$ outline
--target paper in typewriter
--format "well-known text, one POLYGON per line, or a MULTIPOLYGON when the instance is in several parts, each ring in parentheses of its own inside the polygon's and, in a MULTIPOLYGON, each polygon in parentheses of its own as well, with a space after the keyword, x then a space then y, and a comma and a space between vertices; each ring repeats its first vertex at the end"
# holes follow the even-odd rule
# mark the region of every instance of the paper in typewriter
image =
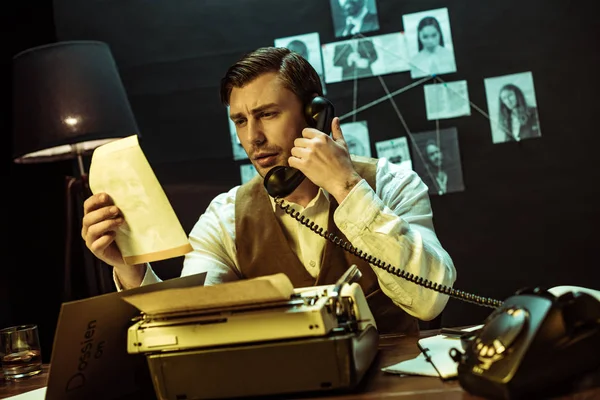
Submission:
POLYGON ((167 289, 147 293, 122 296, 124 300, 131 304, 144 313, 150 315, 158 315, 221 308, 244 305, 254 305, 289 300, 294 292, 293 286, 286 274, 279 273, 271 275, 238 281, 223 283, 217 285, 167 289))
POLYGON ((115 240, 122 253, 125 262, 130 265, 167 259, 183 255, 193 250, 184 231, 167 197, 154 173, 139 144, 137 135, 127 137, 110 142, 95 149, 92 158, 89 173, 89 183, 92 193, 106 192, 122 212, 125 222, 117 231, 115 240))

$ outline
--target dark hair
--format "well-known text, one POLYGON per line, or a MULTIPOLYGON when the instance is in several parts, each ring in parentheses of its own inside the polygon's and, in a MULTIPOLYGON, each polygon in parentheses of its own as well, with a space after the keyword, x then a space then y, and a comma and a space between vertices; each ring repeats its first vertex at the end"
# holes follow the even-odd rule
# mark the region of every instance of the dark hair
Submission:
POLYGON ((276 72, 285 87, 294 93, 304 103, 308 103, 315 95, 322 96, 322 87, 318 74, 308 61, 297 53, 282 47, 263 47, 246 54, 230 67, 221 81, 220 93, 221 101, 224 105, 229 105, 230 96, 233 88, 241 88, 263 74, 271 72, 276 72))
POLYGON ((308 53, 308 48, 305 42, 296 39, 289 42, 286 47, 291 50, 299 54, 305 58, 308 59, 309 51, 308 53))
POLYGON ((528 123, 527 122, 531 116, 531 113, 522 90, 514 84, 506 84, 499 90, 500 116, 500 124, 503 131, 513 134, 512 130, 511 115, 511 111, 504 103, 501 98, 501 94, 505 89, 511 91, 515 94, 517 102, 515 109, 515 112, 521 125, 528 123))
POLYGON ((440 46, 444 47, 444 41, 443 37, 439 23, 436 18, 429 16, 421 19, 418 25, 417 29, 418 51, 420 51, 423 49, 423 45, 420 39, 419 32, 424 28, 428 26, 432 26, 438 31, 440 38, 440 46))
POLYGON ((432 138, 431 138, 426 141, 424 148, 427 149, 428 146, 432 145, 439 149, 440 149, 440 144, 439 146, 438 141, 432 138))
POLYGON ((429 155, 428 148, 430 146, 432 146, 436 147, 439 152, 442 153, 441 146, 438 141, 438 140, 431 138, 429 138, 426 142, 424 147, 423 148, 425 153, 427 157, 426 161, 429 163, 430 162, 431 162, 429 155))

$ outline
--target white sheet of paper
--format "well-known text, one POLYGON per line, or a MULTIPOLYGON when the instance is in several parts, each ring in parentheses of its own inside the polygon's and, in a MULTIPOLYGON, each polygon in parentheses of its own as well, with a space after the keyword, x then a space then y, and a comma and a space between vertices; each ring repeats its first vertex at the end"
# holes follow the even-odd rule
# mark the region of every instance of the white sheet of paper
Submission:
POLYGON ((471 115, 467 83, 464 79, 463 81, 448 82, 441 84, 434 84, 424 85, 424 89, 427 117, 428 120, 444 119, 471 115))
MULTIPOLYGON (((403 374, 439 377, 443 379, 447 379, 457 376, 457 364, 450 356, 449 352, 452 347, 461 348, 460 338, 441 334, 433 336, 421 339, 418 342, 422 351, 417 357, 386 367, 382 368, 382 371, 397 374, 403 374)), ((473 331, 482 327, 483 325, 472 326, 461 331, 468 332, 473 331)))
POLYGON ((412 162, 409 149, 408 142, 406 137, 399 137, 392 139, 386 140, 375 143, 376 150, 378 158, 387 158, 391 163, 399 165, 412 170, 412 162))
POLYGON ((356 122, 343 123, 340 125, 350 154, 366 157, 371 157, 371 148, 367 121, 354 121, 356 122))
POLYGON ((394 374, 398 374, 415 375, 424 376, 439 377, 438 373, 432 364, 426 359, 424 354, 420 353, 417 357, 407 360, 401 362, 387 367, 382 368, 382 371, 394 374))
POLYGON ((125 295, 123 299, 145 313, 151 315, 163 314, 177 312, 183 312, 240 305, 282 301, 288 301, 294 292, 293 286, 286 274, 280 273, 276 274, 230 282, 222 283, 218 285, 201 286, 160 290, 148 293, 125 295))
POLYGON ((117 229, 115 240, 127 264, 135 264, 156 261, 181 256, 193 250, 189 241, 168 199, 156 177, 139 144, 137 135, 125 137, 96 148, 93 154, 89 172, 89 185, 93 193, 104 192, 111 196, 116 206, 119 207, 125 219, 125 223, 117 229))
POLYGON ((44 400, 45 398, 47 386, 42 388, 37 389, 17 395, 6 398, 6 400, 44 400))

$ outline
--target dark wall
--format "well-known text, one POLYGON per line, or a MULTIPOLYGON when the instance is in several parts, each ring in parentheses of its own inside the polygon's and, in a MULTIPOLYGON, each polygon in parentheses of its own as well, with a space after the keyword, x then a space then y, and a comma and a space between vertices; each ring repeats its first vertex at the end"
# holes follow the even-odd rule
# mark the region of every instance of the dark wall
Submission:
MULTIPOLYGON (((440 121, 440 128, 457 127, 466 192, 431 197, 435 224, 440 239, 455 261, 458 272, 457 288, 502 300, 523 286, 581 285, 600 289, 600 275, 595 262, 598 180, 595 152, 600 140, 594 130, 600 61, 595 40, 600 31, 589 2, 507 1, 502 2, 411 0, 377 0, 381 29, 367 36, 402 31, 402 15, 446 6, 449 12, 458 72, 441 76, 445 81, 468 80, 470 100, 486 110, 483 78, 532 71, 543 137, 518 143, 491 144, 489 121, 473 109, 471 116, 440 121)), ((140 127, 142 145, 187 232, 213 196, 239 182, 239 163, 233 162, 225 113, 218 100, 218 81, 228 65, 249 49, 272 44, 275 38, 319 31, 322 44, 334 41, 329 1, 273 0, 146 1, 142 0, 98 1, 55 0, 54 7, 58 40, 92 39, 106 41, 113 51, 140 127)), ((17 244, 19 261, 37 245, 33 269, 50 277, 61 264, 60 213, 62 176, 67 165, 49 168, 12 166, 11 184, 16 188, 14 207, 26 215, 16 233, 29 240, 17 244), (34 199, 33 210, 20 203, 25 199, 34 199)), ((357 115, 368 121, 372 143, 406 134, 389 101, 357 115)), ((423 90, 419 86, 395 98, 412 132, 435 130, 435 123, 425 118, 423 90)), ((490 310, 452 300, 444 313, 445 325, 478 323, 490 310)), ((353 82, 327 85, 328 93, 340 116, 352 109, 353 82)), ((363 105, 385 94, 377 77, 358 81, 358 103, 363 105)), ((382 76, 391 91, 414 82, 408 73, 382 76)), ((181 258, 155 264, 164 278, 178 276, 181 258)), ((10 50, 48 40, 48 34, 22 41, 10 50)), ((56 296, 45 284, 43 294, 56 296)), ((25 9, 21 18, 32 18, 25 9)), ((24 263, 12 261, 13 269, 24 263)), ((45 15, 45 27, 52 21, 45 15)))
MULTIPOLYGON (((1 193, 5 198, 3 224, 5 234, 2 243, 4 256, 0 268, 0 325, 4 327, 13 324, 38 323, 44 361, 49 361, 51 352, 53 336, 61 301, 62 277, 65 243, 65 205, 64 201, 65 177, 73 172, 71 162, 61 162, 36 165, 18 165, 11 162, 12 135, 10 107, 6 106, 0 115, 1 127, 2 177, 9 182, 1 193)), ((6 105, 11 104, 11 88, 12 58, 15 54, 28 48, 56 41, 51 0, 30 5, 26 2, 15 3, 4 15, 6 29, 2 35, 1 57, 0 92, 6 105)))

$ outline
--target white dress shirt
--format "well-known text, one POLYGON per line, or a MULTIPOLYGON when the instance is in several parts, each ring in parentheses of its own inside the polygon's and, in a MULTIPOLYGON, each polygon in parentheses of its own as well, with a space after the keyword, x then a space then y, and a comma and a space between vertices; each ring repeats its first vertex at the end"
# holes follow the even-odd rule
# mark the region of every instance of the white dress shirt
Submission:
MULTIPOLYGON (((434 282, 448 286, 452 286, 456 278, 456 272, 451 258, 441 245, 434 231, 431 208, 426 186, 413 170, 390 163, 384 158, 378 160, 376 175, 376 193, 364 179, 357 184, 337 208, 334 214, 334 220, 339 229, 355 247, 396 267, 434 282)), ((181 276, 207 272, 205 284, 210 285, 239 279, 241 275, 238 265, 235 241, 235 198, 239 185, 225 193, 218 195, 210 204, 191 231, 189 238, 194 250, 185 256, 181 276)), ((449 297, 393 275, 377 267, 373 267, 383 292, 408 313, 422 320, 434 319, 445 307, 449 297)), ((277 217, 293 250, 312 276, 317 276, 326 240, 302 225, 274 205, 277 217)), ((292 203, 295 209, 321 226, 327 227, 329 208, 329 195, 321 189, 315 198, 304 208, 292 203)), ((161 281, 148 265, 142 285, 161 281)))

